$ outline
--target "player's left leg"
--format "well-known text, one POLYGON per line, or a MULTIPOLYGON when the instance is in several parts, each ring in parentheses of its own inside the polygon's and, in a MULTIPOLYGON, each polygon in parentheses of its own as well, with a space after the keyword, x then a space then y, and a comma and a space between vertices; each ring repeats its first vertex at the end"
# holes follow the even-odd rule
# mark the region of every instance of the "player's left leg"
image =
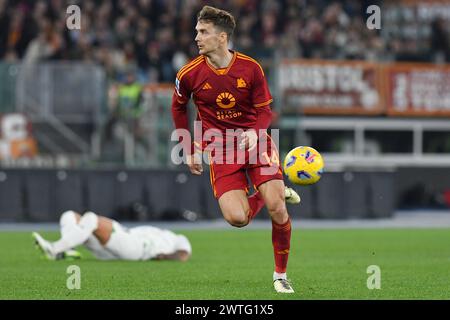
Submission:
POLYGON ((211 162, 210 167, 210 177, 214 195, 218 202, 223 216, 230 225, 237 227, 245 227, 250 221, 249 217, 253 210, 259 210, 258 206, 261 201, 255 197, 248 199, 247 197, 248 181, 244 170, 242 169, 243 165, 239 164, 220 164, 211 162))
POLYGON ((248 197, 248 183, 243 164, 224 164, 210 163, 210 177, 214 195, 218 202, 225 220, 233 226, 238 227, 243 227, 247 225, 257 213, 261 210, 264 205, 264 200, 258 191, 248 197))
POLYGON ((242 227, 246 226, 249 222, 249 216, 251 212, 249 204, 245 190, 229 190, 220 196, 218 200, 221 211, 226 221, 231 225, 235 227, 242 227))
POLYGON ((260 192, 265 201, 267 208, 272 220, 272 240, 274 252, 275 265, 275 269, 273 277, 275 290, 281 293, 293 293, 293 290, 287 279, 286 273, 290 248, 291 230, 291 221, 289 217, 285 202, 285 188, 283 180, 277 179, 273 179, 265 182, 258 186, 260 192))
POLYGON ((61 238, 53 243, 49 242, 44 239, 37 233, 33 233, 33 237, 40 248, 44 253, 48 259, 56 260, 65 258, 65 253, 69 251, 76 246, 84 244, 92 235, 96 236, 103 245, 108 240, 112 229, 111 224, 111 220, 104 217, 101 217, 92 212, 87 212, 82 216, 73 211, 67 211, 61 215, 60 221, 61 231, 61 238))
MULTIPOLYGON (((68 248, 67 250, 59 252, 55 250, 52 243, 46 240, 37 232, 33 232, 32 235, 36 245, 38 249, 42 251, 47 259, 51 260, 68 259, 79 259, 81 256, 79 252, 68 248)), ((70 210, 63 213, 60 218, 60 226, 61 240, 71 236, 73 228, 77 225, 80 219, 80 214, 74 211, 70 210)))
MULTIPOLYGON (((66 217, 63 215, 61 219, 62 230, 66 230, 60 235, 62 235, 61 239, 51 244, 55 255, 57 255, 70 249, 82 244, 87 241, 90 236, 98 229, 99 223, 99 218, 95 213, 91 212, 87 212, 81 216, 77 217, 78 223, 72 224, 64 221, 66 217)), ((67 217, 67 221, 71 218, 67 217)))

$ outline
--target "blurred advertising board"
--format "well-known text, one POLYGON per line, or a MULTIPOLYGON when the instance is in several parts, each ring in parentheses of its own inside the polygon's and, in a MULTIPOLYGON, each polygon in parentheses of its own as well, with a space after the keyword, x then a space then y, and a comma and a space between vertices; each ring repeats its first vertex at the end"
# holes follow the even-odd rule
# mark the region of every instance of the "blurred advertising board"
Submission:
POLYGON ((387 115, 412 116, 450 116, 450 66, 441 66, 429 64, 409 64, 397 63, 386 66, 385 72, 387 97, 387 115))
POLYGON ((287 59, 280 62, 277 85, 282 98, 282 112, 289 113, 316 114, 322 114, 375 115, 384 113, 383 103, 382 76, 381 70, 377 64, 357 61, 332 61, 287 59))

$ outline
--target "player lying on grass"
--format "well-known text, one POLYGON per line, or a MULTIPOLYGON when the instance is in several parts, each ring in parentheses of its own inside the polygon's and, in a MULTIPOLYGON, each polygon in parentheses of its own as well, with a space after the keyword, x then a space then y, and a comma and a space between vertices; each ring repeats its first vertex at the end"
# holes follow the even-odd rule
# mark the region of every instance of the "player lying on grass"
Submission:
MULTIPOLYGON (((234 17, 228 12, 205 5, 198 15, 195 41, 199 50, 199 56, 182 68, 177 74, 172 102, 173 120, 178 133, 189 132, 188 101, 192 98, 197 108, 197 119, 201 124, 203 131, 219 132, 219 136, 214 136, 214 143, 223 146, 210 151, 210 177, 213 190, 225 220, 235 227, 244 227, 250 223, 265 204, 272 219, 272 240, 275 264, 273 283, 276 291, 282 293, 294 293, 293 289, 287 278, 286 270, 290 248, 291 230, 291 223, 285 203, 300 203, 300 197, 291 189, 285 187, 277 150, 266 131, 270 126, 272 118, 271 104, 273 100, 262 68, 257 61, 243 54, 229 49, 229 43, 236 25, 234 17), (243 130, 239 146, 235 146, 235 137, 229 135, 230 130, 234 131, 243 130), (251 196, 247 195, 248 186, 247 175, 257 191, 251 196), (245 163, 240 162, 238 154, 245 154, 245 163), (254 149, 257 156, 257 161, 250 161, 254 149), (232 160, 223 164, 223 159, 232 160)), ((192 174, 200 175, 203 171, 199 153, 206 152, 207 146, 196 140, 192 146, 186 145, 186 161, 192 174)))
POLYGON ((60 218, 60 226, 61 238, 54 242, 48 241, 34 231, 32 235, 38 247, 50 261, 68 258, 79 258, 80 254, 72 248, 83 244, 95 257, 102 260, 169 260, 188 261, 192 251, 190 241, 183 235, 178 235, 168 230, 164 230, 150 226, 140 226, 128 229, 116 221, 96 214, 92 212, 87 212, 82 215, 73 211, 65 211, 60 218))

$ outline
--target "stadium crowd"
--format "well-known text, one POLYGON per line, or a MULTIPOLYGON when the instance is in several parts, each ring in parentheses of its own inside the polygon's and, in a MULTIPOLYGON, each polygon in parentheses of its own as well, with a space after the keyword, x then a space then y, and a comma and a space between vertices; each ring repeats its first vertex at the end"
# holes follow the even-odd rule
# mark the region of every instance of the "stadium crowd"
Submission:
POLYGON ((112 79, 116 79, 131 67, 137 69, 139 82, 172 82, 176 71, 188 60, 197 55, 197 49, 193 40, 197 13, 204 4, 216 5, 232 12, 238 21, 232 47, 262 61, 272 61, 274 57, 295 57, 339 59, 434 61, 450 61, 447 25, 443 19, 425 20, 426 26, 415 20, 411 21, 392 4, 383 7, 383 26, 381 30, 370 30, 364 26, 367 18, 366 7, 375 2, 343 0, 337 2, 297 0, 238 0, 216 1, 189 0, 89 0, 67 1, 63 0, 0 0, 0 60, 11 62, 22 60, 28 62, 48 60, 79 60, 96 62, 103 65, 112 79), (81 30, 67 30, 66 25, 66 7, 71 4, 78 4, 81 9, 81 30))

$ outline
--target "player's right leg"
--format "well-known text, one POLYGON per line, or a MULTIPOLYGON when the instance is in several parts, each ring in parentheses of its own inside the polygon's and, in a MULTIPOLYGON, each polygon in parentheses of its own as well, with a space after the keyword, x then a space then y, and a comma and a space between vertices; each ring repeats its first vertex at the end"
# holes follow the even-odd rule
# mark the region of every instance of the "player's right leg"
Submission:
MULTIPOLYGON (((276 291, 282 293, 292 293, 294 292, 287 278, 286 271, 290 248, 291 230, 291 224, 288 212, 286 206, 287 198, 293 199, 294 193, 290 192, 287 196, 287 190, 284 184, 282 173, 279 163, 278 153, 275 145, 271 139, 267 141, 267 149, 260 154, 265 154, 264 158, 258 159, 258 165, 249 167, 248 173, 251 180, 256 186, 264 200, 270 216, 272 220, 272 241, 274 252, 275 269, 273 275, 273 284, 276 291)), ((257 141, 264 147, 264 139, 257 141)), ((299 196, 296 202, 300 202, 299 196)))
POLYGON ((102 245, 107 252, 116 259, 137 261, 135 260, 142 260, 144 247, 142 241, 137 236, 133 234, 126 228, 116 221, 110 220, 104 222, 108 222, 108 230, 104 230, 104 234, 96 233, 96 237, 102 245))
POLYGON ((278 179, 273 179, 263 183, 258 187, 267 204, 267 207, 272 220, 272 240, 274 252, 275 268, 273 276, 275 290, 280 293, 293 293, 294 291, 291 285, 287 279, 286 271, 290 249, 291 229, 291 223, 285 203, 284 192, 285 189, 283 181, 278 179))

